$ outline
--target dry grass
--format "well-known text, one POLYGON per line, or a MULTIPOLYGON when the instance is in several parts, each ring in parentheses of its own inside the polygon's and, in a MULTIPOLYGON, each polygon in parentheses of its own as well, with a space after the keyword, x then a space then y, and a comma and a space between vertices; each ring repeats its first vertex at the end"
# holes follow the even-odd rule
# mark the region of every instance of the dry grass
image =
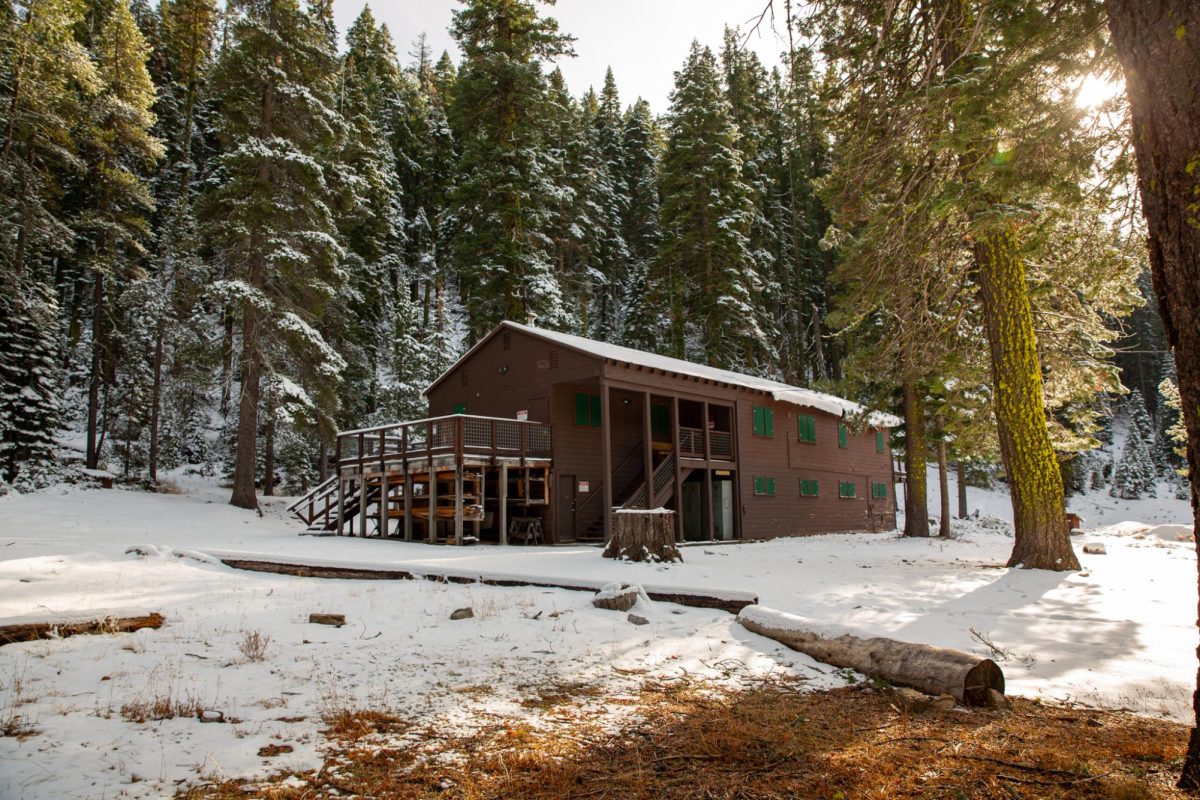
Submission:
POLYGON ((616 734, 584 722, 537 731, 521 724, 494 726, 467 738, 396 736, 363 740, 370 733, 412 733, 401 720, 386 714, 358 712, 327 720, 332 749, 322 770, 299 775, 309 783, 301 788, 272 785, 257 788, 233 782, 195 788, 180 796, 190 800, 259 797, 287 800, 356 795, 380 798, 720 798, 820 798, 824 800, 972 800, 985 798, 1131 800, 1183 798, 1171 784, 1184 752, 1186 729, 1176 724, 1122 714, 1047 706, 1018 699, 1010 710, 898 712, 890 692, 853 687, 822 693, 797 693, 781 686, 768 686, 737 694, 714 694, 699 686, 674 684, 643 689, 638 719, 616 734))
POLYGON ((170 695, 164 695, 129 702, 121 706, 121 715, 123 719, 136 723, 143 723, 177 718, 196 717, 203 711, 203 706, 194 698, 177 698, 170 695))
POLYGON ((265 660, 268 647, 271 641, 270 636, 258 630, 242 630, 242 640, 239 643, 239 650, 246 659, 251 662, 261 662, 265 660))

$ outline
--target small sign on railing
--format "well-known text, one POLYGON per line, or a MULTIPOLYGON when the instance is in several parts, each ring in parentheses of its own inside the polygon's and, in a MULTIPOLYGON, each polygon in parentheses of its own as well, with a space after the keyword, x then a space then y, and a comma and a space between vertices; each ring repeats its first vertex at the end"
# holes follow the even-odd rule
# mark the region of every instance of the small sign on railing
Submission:
POLYGON ((577 491, 580 493, 586 493, 590 492, 590 485, 589 481, 579 481, 578 484, 577 491))
POLYGON ((528 421, 528 409, 517 410, 515 419, 518 421, 528 421))

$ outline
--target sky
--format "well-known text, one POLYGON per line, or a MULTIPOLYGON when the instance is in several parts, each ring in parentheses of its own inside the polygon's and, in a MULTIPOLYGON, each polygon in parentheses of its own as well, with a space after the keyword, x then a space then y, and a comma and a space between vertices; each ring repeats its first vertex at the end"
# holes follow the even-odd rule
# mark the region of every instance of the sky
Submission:
MULTIPOLYGON (((543 15, 558 19, 561 31, 575 36, 576 58, 565 58, 558 62, 573 94, 582 95, 590 85, 600 90, 607 67, 612 67, 623 104, 630 104, 640 96, 646 99, 657 114, 667 111, 675 72, 682 66, 693 38, 718 51, 726 24, 749 30, 767 5, 766 0, 561 0, 554 6, 540 6, 543 15)), ((369 3, 376 19, 387 24, 403 61, 407 63, 415 38, 423 31, 436 55, 447 48, 457 61, 458 53, 448 33, 452 11, 462 5, 455 0, 373 0, 369 3)), ((774 30, 768 18, 757 33, 749 38, 746 46, 756 51, 768 68, 780 64, 779 53, 787 48, 782 18, 775 21, 774 30)), ((364 6, 363 0, 335 0, 335 17, 343 34, 364 6)))

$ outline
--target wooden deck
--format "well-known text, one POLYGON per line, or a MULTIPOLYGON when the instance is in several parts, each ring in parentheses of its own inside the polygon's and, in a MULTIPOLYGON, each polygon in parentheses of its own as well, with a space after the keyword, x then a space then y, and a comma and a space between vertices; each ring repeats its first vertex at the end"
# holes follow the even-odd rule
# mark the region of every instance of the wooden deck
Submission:
POLYGON ((550 501, 551 427, 541 423, 459 414, 343 432, 337 437, 336 474, 288 509, 315 532, 461 544, 487 539, 506 545, 513 521, 541 517, 550 501))

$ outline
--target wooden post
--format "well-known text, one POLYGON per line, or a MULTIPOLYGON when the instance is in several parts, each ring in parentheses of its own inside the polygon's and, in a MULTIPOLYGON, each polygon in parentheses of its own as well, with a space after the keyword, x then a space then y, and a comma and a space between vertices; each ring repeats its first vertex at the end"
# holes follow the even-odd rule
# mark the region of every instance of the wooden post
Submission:
POLYGON ((434 544, 437 540, 437 533, 436 512, 438 485, 438 479, 431 460, 429 464, 428 471, 427 493, 429 500, 429 506, 427 511, 428 523, 427 541, 434 544))
POLYGON ((486 518, 486 485, 487 471, 486 466, 481 465, 479 469, 479 496, 478 500, 481 511, 481 519, 476 519, 473 523, 473 534, 477 542, 480 540, 482 522, 481 520, 486 518))
POLYGON ((654 496, 653 475, 654 471, 652 441, 651 408, 651 395, 648 391, 643 393, 643 443, 644 471, 646 483, 646 509, 654 508, 654 496))
POLYGON ((706 467, 704 481, 703 517, 705 521, 706 537, 710 542, 715 539, 715 525, 713 503, 713 494, 712 469, 706 467))
POLYGON ((337 477, 338 481, 337 506, 337 535, 340 536, 344 535, 345 514, 345 493, 346 483, 341 474, 339 465, 337 477))
POLYGON ((711 446, 710 442, 709 425, 710 416, 709 405, 706 401, 703 405, 702 428, 702 435, 704 446, 704 458, 706 462, 711 462, 711 446))
POLYGON ((388 497, 389 486, 388 481, 388 474, 385 469, 381 474, 380 500, 378 505, 379 531, 380 538, 386 539, 389 534, 389 523, 390 505, 388 497))
POLYGON ((610 538, 612 533, 612 478, 611 448, 610 435, 610 389, 602 376, 600 382, 601 412, 601 451, 604 479, 602 484, 604 508, 604 534, 606 543, 610 538))
POLYGON ((672 450, 675 456, 674 484, 675 488, 676 506, 679 511, 675 516, 674 522, 676 541, 683 541, 684 536, 683 527, 682 500, 682 480, 679 441, 679 396, 672 396, 672 450))
POLYGON ((739 539, 743 538, 742 511, 741 499, 742 495, 741 486, 743 478, 740 457, 740 436, 739 427, 740 423, 739 404, 736 399, 731 412, 732 416, 731 433, 734 464, 733 496, 734 512, 734 536, 739 539))
POLYGON ((359 485, 359 537, 366 538, 368 487, 364 466, 360 461, 360 469, 358 481, 359 485))
POLYGON ((500 466, 499 487, 499 512, 498 516, 499 524, 499 540, 501 545, 507 545, 508 541, 507 518, 508 465, 502 462, 500 466))
POLYGON ((461 546, 463 542, 464 480, 464 466, 460 463, 455 466, 455 494, 454 517, 454 543, 461 546))
POLYGON ((413 476, 411 471, 405 463, 404 474, 405 476, 403 501, 404 505, 404 539, 411 542, 413 537, 413 522, 412 518, 413 510, 412 504, 413 496, 413 476))

